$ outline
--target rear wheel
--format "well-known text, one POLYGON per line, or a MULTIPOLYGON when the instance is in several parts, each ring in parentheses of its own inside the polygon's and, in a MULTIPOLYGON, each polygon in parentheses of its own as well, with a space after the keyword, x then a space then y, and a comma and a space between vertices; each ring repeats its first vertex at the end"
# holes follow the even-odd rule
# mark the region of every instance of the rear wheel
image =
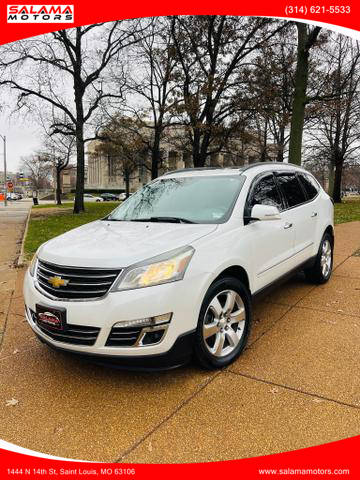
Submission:
POLYGON ((235 360, 242 352, 246 344, 250 328, 251 314, 251 304, 249 292, 245 286, 236 278, 229 277, 220 279, 213 283, 210 287, 204 299, 200 312, 196 334, 195 353, 198 360, 203 367, 210 369, 225 367, 235 360))
POLYGON ((329 279, 331 275, 332 271, 333 263, 333 238, 329 233, 325 233, 320 244, 317 256, 314 264, 312 268, 305 270, 305 274, 307 279, 313 283, 320 284, 326 283, 329 279))

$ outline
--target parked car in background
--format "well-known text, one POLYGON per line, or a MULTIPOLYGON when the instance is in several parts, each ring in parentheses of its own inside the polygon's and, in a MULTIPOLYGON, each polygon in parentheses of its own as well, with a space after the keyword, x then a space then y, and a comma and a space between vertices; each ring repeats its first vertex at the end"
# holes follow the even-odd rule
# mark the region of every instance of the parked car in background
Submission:
MULTIPOLYGON (((99 196, 95 196, 91 194, 84 194, 83 196, 84 202, 101 202, 105 200, 103 198, 99 196)), ((75 197, 74 200, 75 202, 75 197)))
POLYGON ((105 201, 118 201, 119 199, 119 198, 116 194, 110 193, 103 193, 99 196, 105 201))
POLYGON ((242 167, 206 169, 187 169, 170 172, 147 184, 104 218, 67 232, 48 241, 39 248, 26 275, 24 283, 25 312, 28 323, 39 338, 53 348, 93 356, 100 362, 114 362, 124 366, 152 368, 162 368, 179 366, 195 356, 202 366, 210 369, 225 367, 235 360, 245 348, 252 318, 252 298, 279 280, 301 269, 310 283, 321 284, 327 282, 332 274, 334 237, 333 202, 313 176, 302 168, 286 163, 266 162, 242 167))
POLYGON ((8 192, 7 195, 7 200, 18 200, 22 198, 23 197, 19 194, 12 192, 8 192))
MULTIPOLYGON (((126 200, 127 197, 125 192, 124 192, 120 194, 119 195, 119 200, 126 200)), ((129 198, 132 194, 133 196, 133 192, 129 192, 129 198)))

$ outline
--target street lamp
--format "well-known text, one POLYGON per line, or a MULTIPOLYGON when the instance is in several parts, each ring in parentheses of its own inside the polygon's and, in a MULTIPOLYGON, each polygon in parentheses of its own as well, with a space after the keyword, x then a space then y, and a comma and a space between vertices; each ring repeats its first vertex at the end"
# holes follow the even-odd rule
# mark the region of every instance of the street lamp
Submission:
POLYGON ((0 134, 1 139, 2 137, 3 142, 4 168, 4 206, 7 206, 7 174, 6 155, 6 138, 5 134, 4 136, 0 134))

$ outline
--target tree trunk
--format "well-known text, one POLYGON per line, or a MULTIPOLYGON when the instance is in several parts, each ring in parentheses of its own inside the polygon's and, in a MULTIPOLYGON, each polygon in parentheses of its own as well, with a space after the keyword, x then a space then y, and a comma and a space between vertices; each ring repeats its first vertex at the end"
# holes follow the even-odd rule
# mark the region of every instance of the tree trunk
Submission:
POLYGON ((154 140, 152 147, 151 158, 151 179, 154 179, 158 177, 159 168, 160 160, 160 136, 161 136, 159 131, 155 131, 154 140))
POLYGON ((321 27, 314 27, 310 32, 306 24, 296 22, 298 34, 297 59, 297 63, 295 75, 295 88, 292 105, 292 113, 290 133, 289 154, 289 162, 297 165, 301 165, 302 155, 302 143, 306 103, 307 99, 306 93, 307 89, 309 72, 309 58, 310 50, 314 45, 321 30, 321 27))
POLYGON ((263 140, 261 148, 260 162, 266 162, 267 158, 267 146, 268 128, 268 121, 269 120, 265 119, 264 129, 263 140))
POLYGON ((74 207, 73 213, 80 213, 85 211, 84 204, 84 185, 85 163, 84 129, 84 113, 83 98, 85 90, 84 82, 82 80, 82 72, 81 27, 76 27, 76 42, 75 49, 76 63, 74 66, 74 86, 73 84, 76 110, 76 129, 75 133, 77 154, 77 168, 76 189, 74 207))
POLYGON ((129 196, 130 190, 130 173, 127 171, 125 171, 125 182, 126 198, 130 197, 129 196))
POLYGON ((343 160, 340 160, 336 162, 335 170, 334 183, 333 193, 332 197, 335 203, 341 203, 342 199, 341 198, 341 186, 342 180, 343 164, 343 160))
POLYGON ((283 162, 284 160, 284 154, 283 147, 279 145, 278 148, 277 157, 276 161, 279 162, 283 162))
POLYGON ((76 139, 77 161, 77 168, 76 187, 75 200, 73 213, 80 213, 85 211, 84 204, 84 185, 85 163, 84 129, 83 93, 84 93, 80 72, 78 76, 74 79, 74 84, 76 111, 76 133, 75 137, 76 139))
POLYGON ((79 213, 85 211, 84 204, 84 183, 85 161, 84 134, 84 127, 82 122, 76 126, 76 137, 77 159, 77 169, 76 188, 74 208, 73 213, 79 213))
POLYGON ((306 46, 308 36, 307 33, 307 24, 297 23, 298 36, 297 59, 297 63, 295 77, 295 88, 292 106, 292 112, 289 149, 289 162, 297 165, 301 165, 303 132, 306 101, 306 93, 308 80, 309 58, 309 52, 306 46))
POLYGON ((205 132, 202 138, 200 149, 199 160, 199 162, 203 168, 206 164, 206 159, 207 161, 209 147, 210 141, 210 134, 209 132, 205 132))
POLYGON ((277 162, 283 162, 284 160, 285 140, 285 127, 282 125, 280 128, 280 132, 279 139, 277 147, 278 148, 277 155, 277 162))
POLYGON ((329 181, 328 189, 328 193, 331 197, 333 196, 334 188, 335 170, 333 161, 330 161, 328 173, 328 183, 329 181))
POLYGON ((203 167, 205 166, 205 162, 200 153, 200 134, 198 131, 194 130, 194 135, 192 149, 193 160, 193 164, 195 168, 203 167))
POLYGON ((56 203, 57 205, 61 205, 62 204, 61 199, 61 170, 60 168, 56 168, 56 203))

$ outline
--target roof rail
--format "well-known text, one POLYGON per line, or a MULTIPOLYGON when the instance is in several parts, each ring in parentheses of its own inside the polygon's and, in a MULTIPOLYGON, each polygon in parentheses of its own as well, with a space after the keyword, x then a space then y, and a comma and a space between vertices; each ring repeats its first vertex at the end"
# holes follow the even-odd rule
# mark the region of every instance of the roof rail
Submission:
POLYGON ((287 167, 296 168, 302 168, 301 166, 290 163, 284 162, 270 161, 266 161, 268 162, 259 162, 253 163, 244 167, 242 171, 243 172, 250 169, 254 167, 266 165, 279 165, 287 167))
POLYGON ((162 175, 163 176, 169 175, 174 173, 194 171, 216 170, 233 169, 239 170, 243 167, 237 166, 230 166, 228 167, 200 167, 186 168, 174 170, 167 172, 162 175))
POLYGON ((292 168, 302 168, 302 167, 291 163, 271 161, 265 162, 256 162, 248 165, 242 166, 238 166, 216 167, 202 167, 186 168, 175 170, 170 171, 163 174, 162 176, 164 176, 176 173, 195 171, 216 170, 220 170, 231 169, 238 170, 242 173, 252 168, 260 166, 269 165, 279 165, 292 168))

